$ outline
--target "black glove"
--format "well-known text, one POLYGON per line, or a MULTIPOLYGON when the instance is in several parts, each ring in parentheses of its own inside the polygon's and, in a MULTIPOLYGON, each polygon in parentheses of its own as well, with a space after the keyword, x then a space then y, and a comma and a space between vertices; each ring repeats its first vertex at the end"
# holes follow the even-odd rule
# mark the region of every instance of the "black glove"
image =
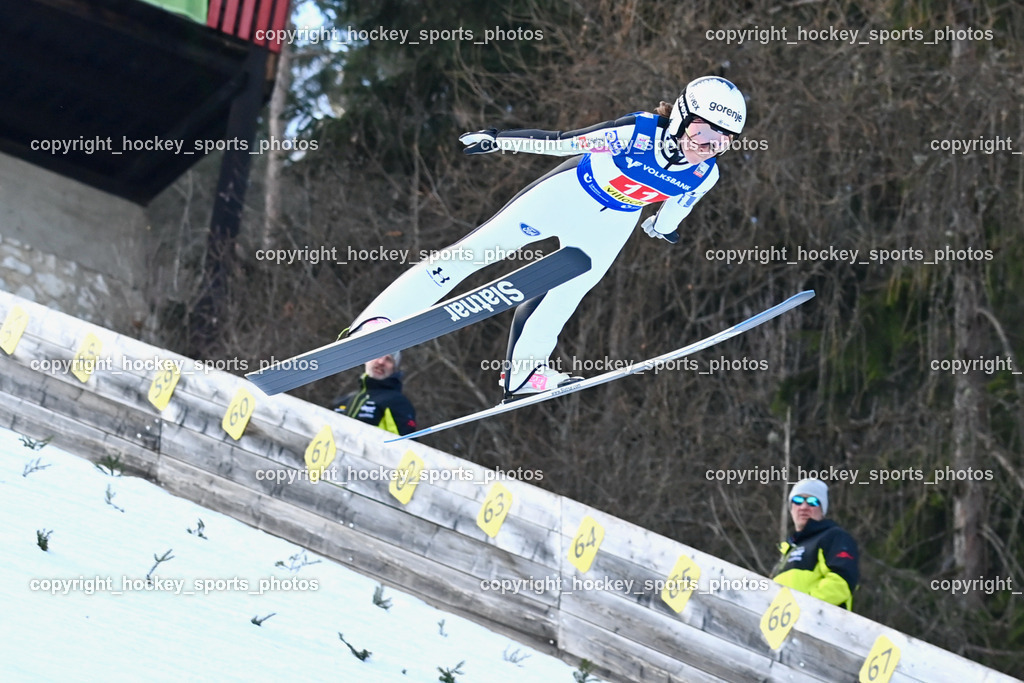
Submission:
POLYGON ((495 139, 498 134, 497 129, 492 128, 490 129, 467 133, 460 136, 459 140, 466 146, 463 152, 468 155, 485 154, 500 151, 500 146, 495 139))

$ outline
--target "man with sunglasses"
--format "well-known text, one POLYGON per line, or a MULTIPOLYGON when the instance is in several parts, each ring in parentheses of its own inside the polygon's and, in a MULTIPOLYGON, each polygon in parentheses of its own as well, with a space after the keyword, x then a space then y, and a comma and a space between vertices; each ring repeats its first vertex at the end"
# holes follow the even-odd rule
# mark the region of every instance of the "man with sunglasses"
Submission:
POLYGON ((400 436, 416 431, 415 410, 411 402, 404 394, 402 388, 402 374, 399 369, 401 360, 401 352, 396 352, 367 362, 364 367, 365 371, 360 380, 360 390, 334 399, 329 406, 335 411, 400 436))
POLYGON ((818 479, 804 479, 793 486, 790 495, 790 513, 796 530, 787 540, 779 545, 782 556, 773 573, 776 582, 835 605, 852 609, 852 594, 859 581, 859 554, 856 541, 833 521, 824 518, 828 508, 828 486, 818 479))
POLYGON ((591 260, 590 270, 517 308, 510 335, 505 372, 500 376, 506 399, 544 391, 581 379, 556 370, 549 358, 561 330, 588 291, 603 277, 635 228, 643 208, 660 203, 660 209, 641 224, 648 236, 678 242, 677 226, 719 179, 717 159, 743 130, 746 116, 745 97, 733 83, 717 76, 705 76, 689 83, 674 104, 663 101, 654 112, 638 112, 579 130, 559 131, 528 129, 506 130, 489 129, 461 135, 465 154, 476 155, 498 152, 543 154, 571 158, 519 192, 498 213, 454 245, 435 253, 441 256, 414 265, 383 292, 352 322, 348 335, 358 334, 372 324, 381 326, 420 311, 449 296, 464 278, 535 241, 553 237, 563 246, 579 247, 591 260))

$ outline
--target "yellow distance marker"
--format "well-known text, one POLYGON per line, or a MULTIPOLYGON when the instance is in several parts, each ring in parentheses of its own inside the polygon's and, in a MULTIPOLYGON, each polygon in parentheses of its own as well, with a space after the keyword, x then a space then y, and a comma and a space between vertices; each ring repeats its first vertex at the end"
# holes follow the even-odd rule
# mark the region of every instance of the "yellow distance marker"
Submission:
POLYGON ((240 439, 255 409, 255 400, 251 393, 244 388, 240 388, 226 410, 222 420, 222 428, 236 441, 240 439))
POLYGON ((897 666, 901 656, 901 650, 884 635, 880 635, 876 640, 871 650, 867 656, 860 670, 858 679, 859 683, 888 683, 897 666))
POLYGON ((332 431, 329 425, 324 425, 307 447, 304 456, 304 460, 312 483, 317 483, 322 477, 324 471, 334 461, 336 454, 336 446, 332 431))
POLYGON ((167 406, 180 379, 180 367, 172 361, 166 360, 161 363, 161 368, 151 384, 147 397, 150 403, 160 411, 164 410, 167 406))
POLYGON ((783 586, 761 618, 760 627, 763 635, 771 648, 775 650, 779 648, 789 634, 800 614, 800 610, 789 588, 783 586))
POLYGON ((26 328, 29 321, 29 315, 19 306, 15 305, 8 313, 0 330, 0 349, 12 356, 26 328))
POLYGON ((605 532, 602 526, 590 516, 585 516, 581 522, 579 529, 570 546, 568 557, 570 562, 582 573, 588 572, 603 540, 605 532))
POLYGON ((674 612, 679 613, 683 610, 694 590, 698 587, 697 583, 701 574, 700 568, 692 559, 685 555, 681 555, 671 571, 661 592, 661 598, 674 612))
POLYGON ((420 476, 425 464, 412 450, 406 450, 396 470, 396 475, 389 484, 389 493, 403 505, 408 504, 412 497, 420 481, 420 476))
POLYGON ((477 517, 476 524, 491 538, 496 537, 510 510, 513 500, 512 492, 499 483, 495 483, 483 503, 477 517))
POLYGON ((84 339, 72 362, 71 370, 73 375, 83 383, 87 382, 93 373, 102 350, 102 342, 93 334, 89 332, 84 339))

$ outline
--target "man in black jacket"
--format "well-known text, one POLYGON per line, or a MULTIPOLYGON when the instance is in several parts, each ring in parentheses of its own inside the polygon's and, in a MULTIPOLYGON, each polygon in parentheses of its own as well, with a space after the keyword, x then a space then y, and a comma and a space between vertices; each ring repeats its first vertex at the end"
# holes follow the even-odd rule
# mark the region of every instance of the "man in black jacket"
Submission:
POLYGON ((795 484, 790 494, 790 512, 796 529, 786 542, 780 544, 781 558, 773 573, 775 582, 811 595, 832 604, 852 609, 852 594, 859 581, 859 551, 853 538, 833 521, 823 518, 828 509, 828 486, 818 479, 805 479, 795 484))
POLYGON ((335 399, 330 406, 336 411, 398 435, 404 435, 416 431, 415 410, 410 401, 402 392, 401 374, 398 370, 400 362, 400 351, 366 362, 359 391, 335 399))

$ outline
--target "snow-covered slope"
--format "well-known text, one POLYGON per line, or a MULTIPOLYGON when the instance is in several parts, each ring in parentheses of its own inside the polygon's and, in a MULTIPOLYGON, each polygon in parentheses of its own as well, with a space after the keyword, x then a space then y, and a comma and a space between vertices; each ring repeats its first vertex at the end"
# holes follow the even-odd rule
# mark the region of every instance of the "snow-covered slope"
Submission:
POLYGON ((181 680, 438 681, 442 672, 463 662, 456 681, 573 681, 571 666, 387 587, 382 595, 392 603, 387 611, 373 603, 376 582, 282 540, 169 494, 145 480, 109 475, 91 463, 49 445, 35 452, 21 443, 19 435, 0 428, 0 608, 0 680, 110 681, 181 680), (37 531, 52 531, 46 553, 37 545, 37 531), (339 638, 339 632, 357 650, 373 653, 361 662, 339 638), (159 564, 145 581, 157 557, 170 551, 171 558, 159 564), (47 467, 22 475, 35 459, 47 467), (202 519, 204 539, 195 533, 202 519), (274 614, 259 626, 251 622, 274 614))

